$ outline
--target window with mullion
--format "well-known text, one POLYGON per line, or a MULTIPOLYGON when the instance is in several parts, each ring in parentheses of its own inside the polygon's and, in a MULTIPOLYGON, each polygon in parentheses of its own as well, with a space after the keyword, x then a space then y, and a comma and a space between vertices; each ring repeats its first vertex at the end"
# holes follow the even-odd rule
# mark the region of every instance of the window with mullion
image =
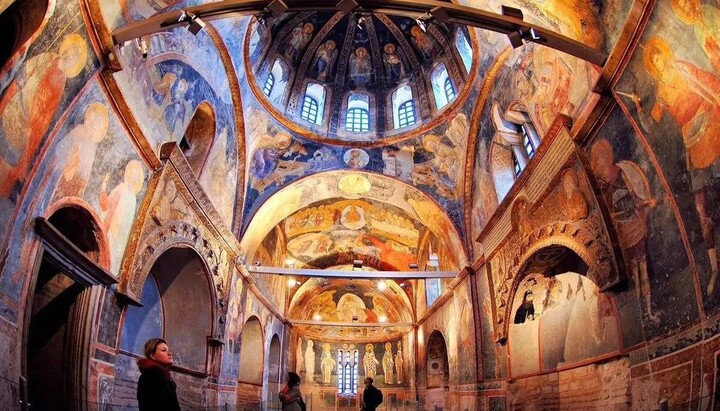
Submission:
POLYGON ((445 93, 447 98, 448 102, 453 100, 456 96, 454 87, 449 77, 445 79, 444 86, 445 93))
POLYGON ((346 118, 346 130, 353 132, 365 132, 369 131, 369 112, 362 108, 353 108, 348 110, 346 118))
POLYGON ((270 96, 270 94, 274 85, 275 80, 273 74, 271 73, 266 80, 265 84, 263 88, 263 91, 266 96, 270 96))
POLYGON ((318 105, 317 101, 313 98, 307 95, 305 95, 302 108, 301 114, 301 118, 310 122, 315 123, 317 122, 318 105))
POLYGON ((414 106, 414 100, 409 100, 401 105, 398 110, 399 127, 401 128, 409 126, 414 125, 416 121, 415 117, 414 106))

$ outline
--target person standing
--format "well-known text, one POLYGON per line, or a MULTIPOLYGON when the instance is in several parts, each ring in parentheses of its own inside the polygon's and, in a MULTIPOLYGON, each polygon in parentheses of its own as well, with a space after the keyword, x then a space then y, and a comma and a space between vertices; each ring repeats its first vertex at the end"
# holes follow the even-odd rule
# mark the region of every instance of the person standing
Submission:
POLYGON ((282 405, 282 411, 305 411, 306 407, 302 398, 302 394, 299 389, 300 377, 296 372, 288 372, 288 378, 286 386, 280 391, 278 395, 282 405))
POLYGON ((170 367, 173 363, 172 353, 166 341, 160 338, 152 338, 145 343, 144 350, 145 358, 139 359, 138 364, 141 374, 138 382, 137 393, 138 404, 140 411, 155 411, 159 410, 168 411, 180 411, 180 408, 176 392, 176 384, 170 374, 170 367))
POLYGON ((362 400, 362 411, 375 411, 380 404, 382 403, 383 399, 382 392, 373 385, 374 380, 370 377, 366 377, 364 381, 365 387, 363 391, 362 400))

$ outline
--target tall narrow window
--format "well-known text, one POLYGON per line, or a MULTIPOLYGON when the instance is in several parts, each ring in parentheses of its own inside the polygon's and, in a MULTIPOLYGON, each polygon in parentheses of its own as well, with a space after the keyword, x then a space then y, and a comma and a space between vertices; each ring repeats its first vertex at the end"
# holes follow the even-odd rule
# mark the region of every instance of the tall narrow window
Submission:
POLYGON ((513 168, 515 176, 519 176, 522 171, 522 168, 515 153, 512 153, 513 168))
POLYGON ((425 280, 426 290, 426 303, 428 307, 430 306, 439 298, 441 290, 441 284, 439 278, 429 278, 425 280))
POLYGON ((431 81, 437 109, 441 109, 446 106, 449 102, 455 98, 455 91, 447 71, 445 64, 441 62, 433 71, 431 75, 431 81))
POLYGON ((351 351, 349 350, 338 350, 338 382, 337 382, 339 394, 352 395, 357 394, 358 380, 359 357, 358 350, 351 351))
POLYGON ((454 100, 455 96, 455 90, 453 85, 449 77, 445 79, 444 85, 444 89, 447 100, 450 101, 454 100))
POLYGON ((529 159, 533 158, 535 154, 535 148, 527 128, 525 125, 521 125, 520 130, 522 134, 522 143, 529 159))
POLYGON ((369 132, 369 123, 370 119, 369 114, 369 97, 360 93, 353 93, 348 98, 348 109, 346 115, 346 119, 345 130, 352 132, 369 132))
POLYGON ((416 123, 416 117, 412 90, 410 86, 406 85, 397 89, 392 95, 391 99, 394 117, 393 115, 393 124, 395 129, 401 128, 413 125, 416 123))
POLYGON ((455 36, 455 45, 460 55, 466 70, 469 74, 472 64, 472 49, 469 41, 467 35, 463 29, 457 29, 455 36))
POLYGON ((325 89, 321 85, 314 83, 309 83, 306 88, 306 92, 303 100, 303 104, 301 112, 301 118, 317 125, 321 125, 323 120, 325 99, 325 89))
POLYGON ((263 87, 263 91, 264 93, 272 103, 279 106, 282 102, 286 92, 287 80, 289 77, 289 69, 285 63, 280 59, 276 59, 263 87))
POLYGON ((275 80, 273 75, 274 74, 270 73, 267 78, 263 88, 263 91, 266 96, 270 96, 275 80))

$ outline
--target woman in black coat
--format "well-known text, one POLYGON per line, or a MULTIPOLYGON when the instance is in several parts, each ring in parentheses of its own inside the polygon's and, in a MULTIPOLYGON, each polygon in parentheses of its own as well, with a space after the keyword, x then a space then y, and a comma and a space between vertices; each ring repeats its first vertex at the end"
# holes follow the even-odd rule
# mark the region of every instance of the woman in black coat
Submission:
POLYGON ((170 366, 173 364, 172 353, 166 341, 159 338, 154 338, 147 341, 144 346, 145 358, 137 360, 141 375, 138 382, 137 395, 140 411, 181 411, 176 393, 176 384, 171 377, 170 372, 170 366))

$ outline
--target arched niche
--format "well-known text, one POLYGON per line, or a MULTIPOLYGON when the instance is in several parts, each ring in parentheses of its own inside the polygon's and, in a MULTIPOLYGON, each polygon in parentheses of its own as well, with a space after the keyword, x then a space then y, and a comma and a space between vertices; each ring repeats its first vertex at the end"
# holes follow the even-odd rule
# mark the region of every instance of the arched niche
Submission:
POLYGON ((556 245, 542 248, 532 255, 521 271, 521 278, 512 300, 508 340, 512 377, 549 372, 600 359, 616 354, 620 349, 620 334, 617 312, 609 293, 601 293, 597 285, 587 277, 588 266, 579 255, 567 247, 556 245))
POLYGON ((38 32, 48 11, 49 0, 17 0, 10 3, 5 10, 0 10, 0 36, 3 40, 0 44, 0 69, 4 67, 5 65, 22 46, 30 40, 33 35, 38 32))
POLYGON ((143 345, 148 338, 162 337, 167 340, 173 352, 175 366, 200 373, 207 373, 207 338, 212 335, 212 300, 208 273, 203 261, 196 251, 187 247, 172 247, 159 256, 153 265, 143 287, 141 298, 142 307, 129 307, 125 314, 121 339, 121 349, 125 351, 139 356, 143 355, 143 345))
POLYGON ((242 383, 261 386, 263 382, 264 356, 263 332, 261 324, 258 318, 254 316, 247 320, 241 332, 240 339, 240 351, 238 381, 242 383))
MULTIPOLYGON (((86 324, 93 320, 94 308, 101 289, 97 287, 90 289, 87 284, 76 281, 76 277, 83 277, 83 273, 70 273, 61 268, 44 251, 30 288, 27 307, 26 337, 23 342, 24 355, 23 374, 27 377, 29 402, 37 409, 67 410, 73 407, 72 401, 87 401, 87 387, 89 383, 86 378, 90 355, 89 336, 85 331, 86 324)), ((109 262, 104 240, 97 220, 90 211, 80 206, 63 204, 54 210, 46 221, 70 243, 67 247, 73 247, 96 265, 101 261, 109 262)), ((66 253, 61 246, 60 254, 66 253)))
POLYGON ((445 338, 440 331, 436 330, 431 333, 428 341, 426 359, 426 380, 428 389, 440 388, 444 389, 449 386, 449 369, 447 347, 445 338))
POLYGON ((205 101, 198 105, 192 118, 191 119, 179 144, 188 162, 196 177, 200 177, 208 158, 214 139, 216 132, 216 122, 215 113, 209 102, 205 101))
POLYGON ((280 372, 282 363, 281 358, 281 345, 280 340, 277 334, 274 334, 271 339, 267 357, 268 358, 267 363, 267 401, 275 401, 277 393, 281 388, 280 372))

